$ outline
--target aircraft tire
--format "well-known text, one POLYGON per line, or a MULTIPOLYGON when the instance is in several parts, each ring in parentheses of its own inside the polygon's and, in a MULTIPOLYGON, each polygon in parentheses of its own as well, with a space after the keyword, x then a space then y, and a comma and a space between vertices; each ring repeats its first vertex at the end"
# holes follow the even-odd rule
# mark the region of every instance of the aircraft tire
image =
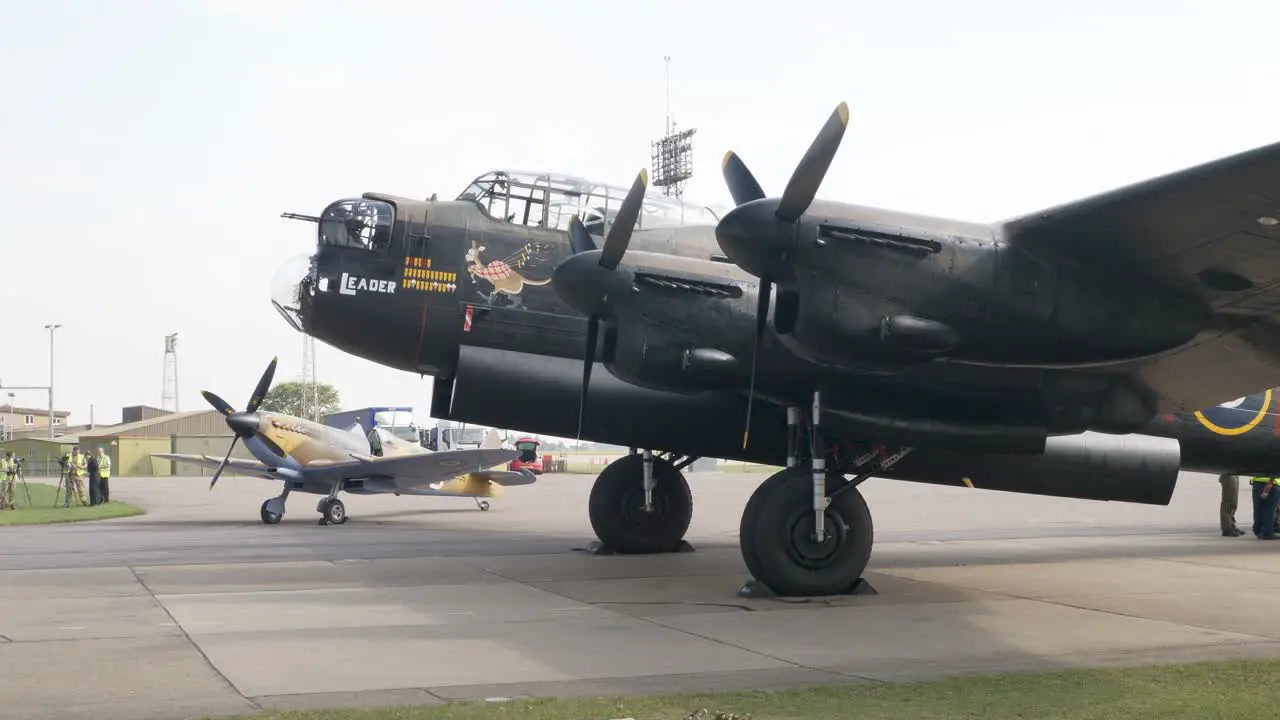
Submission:
POLYGON ((260 509, 260 517, 262 522, 267 525, 272 525, 280 523, 282 517, 280 514, 272 512, 268 510, 268 504, 269 500, 264 501, 260 509))
MULTIPOLYGON (((849 488, 830 501, 826 511, 826 541, 820 546, 813 541, 812 474, 808 469, 795 467, 778 472, 766 479, 751 496, 744 510, 740 527, 740 545, 743 559, 753 577, 778 596, 799 597, 843 594, 849 592, 869 563, 874 535, 871 513, 858 488, 849 488)), ((839 486, 839 477, 828 479, 829 492, 839 486)))
POLYGON ((639 454, 630 454, 612 463, 597 477, 590 494, 588 508, 591 525, 597 536, 606 547, 619 554, 651 554, 677 551, 690 523, 693 509, 692 495, 686 479, 668 460, 653 457, 653 475, 655 482, 653 493, 654 512, 644 512, 643 457, 639 454))
POLYGON ((321 509, 322 517, 326 524, 334 524, 339 525, 345 523, 347 519, 344 503, 339 499, 334 498, 325 500, 321 509))

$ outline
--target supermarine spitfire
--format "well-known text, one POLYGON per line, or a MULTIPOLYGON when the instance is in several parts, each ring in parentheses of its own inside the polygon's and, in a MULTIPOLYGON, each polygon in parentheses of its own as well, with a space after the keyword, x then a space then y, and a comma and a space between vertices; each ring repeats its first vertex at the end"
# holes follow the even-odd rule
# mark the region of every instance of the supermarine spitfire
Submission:
POLYGON ((786 467, 759 485, 743 512, 739 542, 752 576, 779 595, 813 595, 845 592, 865 570, 873 542, 872 518, 858 487, 868 476, 1087 499, 1168 504, 1180 470, 1272 474, 1280 465, 1280 428, 1270 389, 1280 382, 1280 145, 1268 146, 1044 211, 988 226, 815 199, 848 124, 844 103, 834 111, 778 196, 769 198, 737 154, 726 154, 722 173, 737 206, 723 214, 649 192, 643 170, 628 190, 549 173, 494 172, 480 177, 454 201, 420 200, 375 193, 333 203, 317 218, 319 229, 316 253, 282 269, 272 293, 275 306, 293 326, 351 354, 434 378, 432 417, 630 446, 638 450, 602 471, 589 497, 590 522, 604 544, 621 553, 675 550, 690 523, 693 496, 681 470, 696 457, 732 458, 786 467))
POLYGON ((223 399, 208 391, 201 391, 206 400, 223 415, 234 436, 223 459, 199 455, 155 453, 152 457, 216 468, 209 487, 213 488, 224 471, 284 482, 283 494, 264 501, 259 512, 263 524, 279 524, 285 512, 285 503, 291 491, 323 495, 317 506, 321 524, 343 524, 349 519, 338 493, 473 497, 482 511, 490 509, 486 498, 495 496, 501 487, 533 484, 537 479, 528 471, 486 470, 517 458, 519 451, 501 448, 495 431, 480 448, 433 452, 374 427, 366 434, 326 426, 293 416, 260 410, 278 362, 273 359, 260 379, 245 409, 238 412, 223 399), (257 460, 230 458, 237 442, 241 440, 257 460))

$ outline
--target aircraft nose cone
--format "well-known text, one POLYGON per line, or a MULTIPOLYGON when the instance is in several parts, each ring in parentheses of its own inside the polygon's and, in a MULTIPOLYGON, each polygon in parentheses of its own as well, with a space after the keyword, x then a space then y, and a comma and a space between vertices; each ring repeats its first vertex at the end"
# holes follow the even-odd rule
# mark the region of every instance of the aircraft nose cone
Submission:
POLYGON ((255 413, 250 413, 240 412, 229 415, 226 420, 227 424, 231 427, 236 434, 242 437, 248 437, 254 434, 259 430, 260 424, 259 416, 255 413))
POLYGON ((566 304, 585 315, 595 314, 605 316, 611 315, 615 302, 630 293, 631 284, 629 274, 621 270, 608 270, 600 265, 601 249, 574 254, 559 264, 552 275, 552 283, 556 292, 566 304))
POLYGON ((304 297, 308 290, 306 283, 310 275, 312 262, 311 255, 301 254, 290 258, 277 269, 272 279, 271 292, 272 304, 281 315, 296 331, 305 332, 306 324, 306 305, 304 297))
POLYGON ((790 256, 798 226, 778 220, 775 213, 778 203, 777 199, 762 199, 743 204, 728 212, 716 226, 715 235, 720 248, 730 260, 747 272, 758 277, 768 276, 772 279, 783 279, 791 276, 790 256))

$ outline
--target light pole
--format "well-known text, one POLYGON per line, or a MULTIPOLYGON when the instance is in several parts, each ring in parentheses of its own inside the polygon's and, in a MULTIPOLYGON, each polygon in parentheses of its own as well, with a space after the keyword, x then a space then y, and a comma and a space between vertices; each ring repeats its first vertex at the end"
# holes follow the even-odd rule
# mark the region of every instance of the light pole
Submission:
POLYGON ((54 384, 53 380, 54 372, 54 331, 62 326, 54 323, 44 325, 45 329, 49 330, 50 338, 50 373, 48 395, 48 438, 54 439, 54 384))

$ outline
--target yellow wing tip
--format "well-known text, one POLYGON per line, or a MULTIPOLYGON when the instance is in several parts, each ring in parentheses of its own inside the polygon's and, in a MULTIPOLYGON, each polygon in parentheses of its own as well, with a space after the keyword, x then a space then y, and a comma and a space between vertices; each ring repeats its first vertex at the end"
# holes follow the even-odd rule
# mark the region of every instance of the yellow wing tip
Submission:
POLYGON ((847 126, 849 119, 849 111, 847 102, 841 101, 837 108, 837 112, 839 116, 842 125, 847 126))

